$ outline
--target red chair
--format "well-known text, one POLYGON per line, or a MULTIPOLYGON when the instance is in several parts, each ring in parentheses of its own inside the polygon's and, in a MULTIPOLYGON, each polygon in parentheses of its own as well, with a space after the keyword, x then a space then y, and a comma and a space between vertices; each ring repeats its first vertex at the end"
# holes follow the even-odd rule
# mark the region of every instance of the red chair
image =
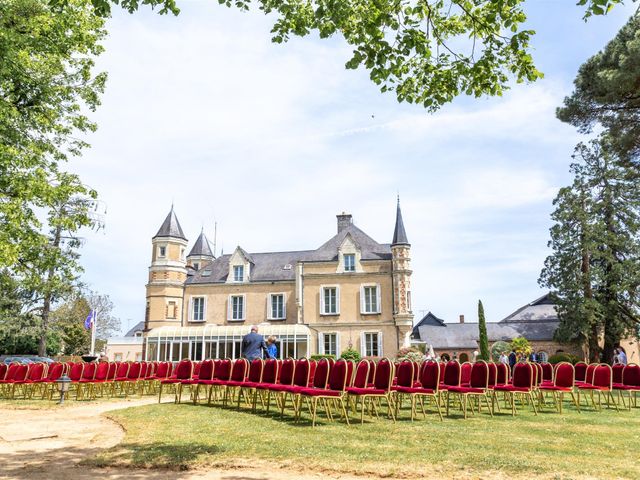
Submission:
POLYGON ((551 392, 554 400, 554 404, 561 414, 565 392, 566 393, 570 394, 574 404, 579 412, 580 411, 579 404, 574 394, 575 380, 575 370, 573 365, 567 362, 561 362, 555 366, 554 381, 551 385, 543 383, 539 388, 540 392, 540 405, 544 399, 543 394, 546 392, 551 392))
POLYGON ((129 395, 138 391, 139 384, 138 383, 141 377, 142 371, 142 362, 134 362, 130 364, 126 379, 120 381, 121 391, 124 391, 125 397, 128 397, 129 395))
POLYGON ((388 416, 392 417, 395 423, 395 418, 393 406, 393 399, 391 395, 391 387, 394 374, 394 364, 386 358, 382 358, 377 364, 374 380, 374 386, 370 388, 361 388, 353 387, 347 388, 348 394, 354 397, 357 407, 357 401, 361 400, 361 423, 364 423, 364 411, 367 400, 369 400, 370 406, 370 410, 378 416, 377 409, 375 405, 374 399, 386 399, 388 410, 388 416))
POLYGON ((544 362, 540 364, 542 371, 542 381, 541 385, 547 384, 548 385, 553 385, 554 379, 554 366, 548 362, 544 362))
POLYGON ((298 393, 302 399, 307 399, 312 420, 312 427, 314 427, 316 421, 318 404, 321 400, 328 420, 332 420, 331 406, 335 404, 338 409, 338 404, 342 419, 343 415, 348 425, 349 421, 345 405, 347 383, 349 379, 349 362, 341 358, 331 366, 328 381, 324 388, 303 388, 298 393))
POLYGON ((128 374, 131 364, 130 362, 123 362, 118 365, 115 376, 111 383, 111 396, 115 396, 117 389, 127 380, 128 374))
MULTIPOLYGON (((411 401, 411 397, 407 389, 413 389, 415 384, 414 377, 415 366, 413 362, 409 360, 405 360, 396 366, 396 380, 395 385, 392 386, 392 390, 394 395, 395 411, 396 419, 403 400, 407 396, 411 401)), ((413 402, 412 404, 411 403, 413 409, 413 402)))
POLYGON ((89 362, 84 365, 84 367, 81 378, 78 381, 76 392, 76 400, 84 399, 85 395, 85 386, 87 391, 89 389, 88 385, 93 382, 95 377, 97 368, 97 364, 93 362, 89 362))
POLYGON ((59 362, 55 362, 49 365, 46 377, 35 382, 34 388, 39 388, 41 393, 41 398, 43 399, 47 398, 50 400, 55 390, 56 382, 60 377, 66 373, 67 365, 59 362))
POLYGON ((3 363, 0 363, 0 381, 4 380, 8 369, 8 365, 3 363))
POLYGON ((471 374, 472 368, 472 364, 469 362, 465 362, 460 365, 460 386, 461 386, 465 387, 470 385, 471 374))
POLYGON ((22 386, 23 390, 23 398, 32 398, 33 394, 38 383, 42 381, 46 377, 47 371, 47 365, 43 363, 35 363, 29 365, 27 376, 24 381, 22 386))
POLYGON ((578 362, 574 365, 575 377, 575 383, 577 384, 584 383, 586 378, 586 373, 588 366, 585 362, 578 362))
POLYGON ((29 365, 25 364, 10 364, 6 377, 2 382, 3 390, 3 396, 10 399, 13 399, 15 395, 16 389, 21 390, 24 392, 23 387, 29 371, 29 365))
POLYGON ((175 394, 174 403, 179 403, 182 391, 182 381, 191 379, 193 374, 193 364, 189 359, 184 359, 179 362, 175 370, 175 376, 170 377, 160 381, 159 390, 159 403, 161 402, 161 398, 164 386, 169 385, 173 387, 175 394))
MULTIPOLYGON (((280 376, 280 366, 285 362, 275 359, 267 359, 264 364, 261 381, 253 385, 254 392, 252 410, 256 410, 258 396, 260 396, 262 406, 264 407, 266 402, 267 413, 269 412, 270 402, 270 392, 269 387, 276 384, 280 376)), ((293 378, 293 371, 295 367, 295 363, 292 359, 288 359, 287 364, 290 371, 287 373, 287 377, 291 382, 293 378)))
POLYGON ((377 364, 373 361, 371 361, 367 359, 364 359, 369 362, 369 371, 367 385, 369 387, 373 387, 375 378, 377 364))
POLYGON ((484 399, 490 414, 493 416, 492 408, 489 403, 489 399, 487 395, 489 382, 489 367, 485 361, 480 360, 472 365, 468 386, 461 385, 460 387, 452 386, 448 388, 447 401, 447 415, 449 414, 450 394, 456 395, 460 396, 460 401, 465 420, 467 417, 468 406, 470 406, 473 414, 473 403, 469 402, 470 398, 476 398, 479 412, 481 407, 481 400, 484 399))
POLYGON ((439 387, 441 391, 445 391, 452 387, 459 387, 461 384, 461 366, 456 360, 452 360, 447 362, 444 369, 444 375, 441 379, 441 383, 439 387))
POLYGON ((510 383, 510 375, 511 371, 508 365, 499 362, 496 366, 496 385, 506 385, 510 383))
POLYGON ((442 415, 440 407, 439 389, 440 377, 440 368, 437 362, 429 361, 422 364, 419 373, 418 380, 419 386, 414 385, 412 386, 396 386, 395 390, 397 394, 409 396, 411 403, 411 420, 415 419, 417 402, 420 401, 423 415, 426 419, 426 412, 424 406, 424 398, 432 398, 435 402, 440 419, 442 420, 442 415))
POLYGON ((201 361, 198 377, 194 377, 183 381, 182 385, 190 385, 192 398, 194 405, 197 403, 199 396, 200 386, 204 386, 207 398, 208 398, 208 393, 206 390, 212 386, 211 381, 213 380, 215 371, 215 362, 211 359, 201 361))
POLYGON ((255 387, 261 383, 265 362, 261 359, 255 359, 250 362, 249 368, 249 372, 246 379, 237 385, 227 385, 238 389, 237 408, 240 409, 241 400, 244 394, 246 404, 249 406, 253 406, 253 399, 255 387))
POLYGON ((640 367, 636 364, 629 364, 623 369, 622 384, 613 384, 613 389, 617 391, 620 398, 625 406, 623 392, 628 392, 629 405, 628 406, 629 410, 631 410, 632 406, 637 406, 637 394, 640 390, 640 367))
MULTIPOLYGON (((610 399, 612 400, 617 411, 618 407, 613 396, 613 376, 611 366, 605 364, 601 364, 596 366, 593 372, 593 379, 591 384, 585 383, 578 386, 578 402, 580 399, 581 392, 588 392, 592 402, 593 406, 599 410, 602 408, 602 395, 604 393, 608 408, 611 406, 610 399), (598 393, 598 406, 596 406, 594 395, 594 391, 598 393)), ((587 369, 587 376, 589 372, 587 369)))
POLYGON ((623 383, 623 371, 626 365, 619 363, 618 364, 614 364, 612 367, 612 381, 614 385, 623 383))
POLYGON ((332 365, 329 358, 323 358, 318 361, 316 366, 312 385, 303 386, 294 386, 289 390, 293 393, 294 399, 293 403, 295 419, 298 421, 300 416, 303 398, 301 396, 301 392, 306 389, 312 388, 319 389, 325 389, 329 380, 329 376, 332 365))
POLYGON ((488 387, 489 389, 493 389, 497 383, 497 366, 495 363, 491 362, 488 365, 489 372, 488 387))
POLYGON ((294 414, 296 411, 296 393, 299 389, 308 387, 310 380, 312 368, 315 372, 315 362, 304 358, 299 360, 295 361, 292 375, 293 377, 291 384, 285 381, 288 380, 283 371, 279 383, 269 387, 270 391, 275 393, 277 402, 280 404, 280 416, 284 416, 284 410, 286 406, 287 400, 290 396, 294 407, 294 414))
POLYGON ((528 397, 535 415, 537 415, 537 410, 534 401, 533 393, 535 377, 534 369, 532 365, 528 363, 523 362, 515 364, 513 372, 512 384, 508 385, 496 385, 493 390, 492 405, 495 404, 498 392, 503 392, 506 398, 510 400, 512 411, 512 415, 516 416, 516 411, 515 400, 516 396, 524 397, 528 397))
POLYGON ((107 381, 109 372, 111 368, 111 364, 107 362, 101 362, 96 366, 94 364, 94 373, 93 378, 87 378, 85 375, 87 368, 83 374, 83 378, 79 382, 77 394, 77 399, 84 396, 84 390, 86 387, 88 399, 95 398, 94 394, 95 386, 100 384, 100 387, 107 381))
POLYGON ((229 359, 216 359, 214 362, 214 372, 212 380, 203 380, 203 384, 209 385, 208 404, 211 404, 212 398, 216 400, 218 396, 218 392, 226 382, 230 381, 232 368, 232 361, 229 359))
POLYGON ((233 401, 233 389, 239 388, 240 385, 245 382, 249 369, 249 360, 241 358, 234 361, 231 370, 231 375, 229 380, 221 383, 221 387, 223 388, 223 395, 222 400, 224 407, 229 400, 233 401))

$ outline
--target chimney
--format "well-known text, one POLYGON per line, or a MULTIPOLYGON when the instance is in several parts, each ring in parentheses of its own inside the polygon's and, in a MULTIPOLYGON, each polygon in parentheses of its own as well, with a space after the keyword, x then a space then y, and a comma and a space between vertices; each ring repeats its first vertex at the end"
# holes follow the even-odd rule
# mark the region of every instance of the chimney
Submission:
POLYGON ((459 315, 459 322, 460 324, 464 324, 465 320, 465 319, 464 315, 459 315))
POLYGON ((351 213, 350 215, 344 212, 342 212, 342 214, 337 215, 337 227, 338 233, 339 233, 350 226, 353 222, 351 213))

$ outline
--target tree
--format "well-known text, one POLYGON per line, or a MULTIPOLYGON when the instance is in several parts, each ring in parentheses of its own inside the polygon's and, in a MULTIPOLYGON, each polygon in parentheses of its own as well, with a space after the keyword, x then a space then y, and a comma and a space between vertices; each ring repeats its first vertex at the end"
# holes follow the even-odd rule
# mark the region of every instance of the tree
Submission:
POLYGON ((114 305, 108 295, 96 293, 98 292, 89 291, 86 295, 86 299, 91 309, 95 312, 96 318, 96 340, 105 341, 121 330, 121 323, 120 319, 112 315, 114 305))
POLYGON ((47 210, 59 203, 63 194, 69 198, 77 194, 88 195, 90 191, 80 182, 65 182, 58 166, 70 156, 78 155, 88 145, 82 140, 83 134, 95 129, 95 124, 89 121, 85 113, 94 110, 99 103, 99 95, 104 89, 106 74, 93 75, 94 58, 103 51, 99 41, 105 36, 103 19, 96 16, 89 0, 65 0, 64 4, 52 8, 46 0, 3 0, 0 5, 0 267, 14 268, 27 255, 49 244, 38 214, 41 209, 47 210))
POLYGON ((488 339, 486 323, 483 305, 479 299, 478 306, 478 317, 479 321, 478 325, 479 331, 479 342, 480 352, 479 359, 487 361, 491 361, 491 355, 490 353, 488 339))
POLYGON ((558 118, 577 127, 581 133, 590 133, 597 124, 605 128, 612 144, 623 158, 627 154, 637 162, 637 158, 640 153, 640 83, 640 15, 635 14, 605 48, 589 59, 581 66, 574 82, 575 89, 571 96, 564 98, 564 105, 557 110, 558 118))
POLYGON ((511 342, 511 349, 515 351, 519 355, 522 357, 526 357, 531 354, 532 350, 531 346, 528 340, 524 337, 515 337, 511 342))
POLYGON ((591 361, 610 360, 614 348, 624 337, 637 334, 640 314, 640 172, 630 168, 606 135, 587 144, 578 144, 574 157, 579 161, 570 166, 575 178, 572 186, 562 189, 555 201, 556 209, 552 217, 556 223, 552 228, 550 246, 554 251, 546 260, 540 279, 540 284, 551 289, 557 302, 560 325, 556 333, 558 340, 573 341, 584 344, 591 361))
MULTIPOLYGON (((373 2, 366 0, 327 1, 323 0, 217 0, 220 4, 246 11, 253 7, 276 17, 272 32, 272 42, 283 43, 293 36, 305 36, 316 30, 322 39, 340 34, 353 49, 353 55, 346 63, 346 68, 353 69, 363 67, 370 71, 370 79, 384 91, 395 91, 398 101, 421 104, 429 110, 435 110, 460 95, 501 95, 508 87, 510 76, 518 82, 534 81, 543 76, 534 66, 529 43, 534 31, 521 28, 527 18, 522 8, 526 0, 381 0, 373 2)), ((98 15, 109 16, 112 4, 119 5, 133 13, 142 5, 158 7, 161 14, 180 12, 176 0, 92 0, 98 15)), ((604 15, 623 0, 579 0, 577 4, 585 6, 585 19, 593 15, 604 15)), ((66 0, 49 0, 56 4, 64 4, 66 0)))

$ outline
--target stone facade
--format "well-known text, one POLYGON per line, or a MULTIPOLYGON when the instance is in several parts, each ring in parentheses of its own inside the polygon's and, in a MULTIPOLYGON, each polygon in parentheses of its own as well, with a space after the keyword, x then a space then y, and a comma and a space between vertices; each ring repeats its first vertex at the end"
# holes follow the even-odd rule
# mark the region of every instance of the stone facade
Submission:
MULTIPOLYGON (((351 215, 344 213, 337 216, 337 233, 316 250, 263 253, 248 253, 238 246, 231 255, 215 256, 202 232, 189 254, 185 255, 188 242, 172 209, 152 241, 153 245, 146 300, 145 336, 154 335, 158 330, 176 326, 171 342, 185 342, 190 329, 209 326, 232 327, 258 325, 272 326, 303 325, 307 328, 309 346, 303 349, 307 354, 324 353, 339 354, 347 348, 355 348, 364 356, 379 357, 384 356, 393 357, 402 346, 408 345, 413 319, 410 302, 411 294, 410 246, 407 239, 398 202, 393 244, 379 244, 354 225, 351 215)), ((175 347, 162 347, 166 334, 154 349, 156 355, 175 357, 170 351, 175 347)), ((203 347, 189 347, 190 356, 196 350, 199 357, 209 348, 203 339, 203 347)), ((212 350, 219 351, 220 344, 212 350)), ((227 356, 230 349, 225 346, 227 356)))

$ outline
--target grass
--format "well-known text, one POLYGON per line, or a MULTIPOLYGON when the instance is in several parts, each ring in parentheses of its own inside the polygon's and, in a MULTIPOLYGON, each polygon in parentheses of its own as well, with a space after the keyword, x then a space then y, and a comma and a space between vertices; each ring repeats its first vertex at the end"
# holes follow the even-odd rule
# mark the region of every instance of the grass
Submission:
POLYGON ((254 459, 277 462, 286 466, 303 466, 308 469, 397 477, 413 477, 417 474, 436 473, 449 476, 495 477, 600 478, 640 478, 640 464, 637 460, 640 446, 640 409, 615 411, 604 408, 602 412, 586 411, 579 413, 569 408, 561 415, 547 410, 536 417, 527 410, 521 410, 516 418, 504 413, 491 418, 484 413, 465 420, 456 415, 441 422, 433 413, 412 423, 406 411, 397 423, 384 419, 349 426, 341 422, 322 422, 314 429, 305 421, 297 425, 290 419, 217 407, 164 404, 146 406, 110 412, 108 416, 122 425, 127 433, 121 444, 98 455, 89 463, 101 466, 117 465, 187 469, 218 465, 246 464, 254 459))

